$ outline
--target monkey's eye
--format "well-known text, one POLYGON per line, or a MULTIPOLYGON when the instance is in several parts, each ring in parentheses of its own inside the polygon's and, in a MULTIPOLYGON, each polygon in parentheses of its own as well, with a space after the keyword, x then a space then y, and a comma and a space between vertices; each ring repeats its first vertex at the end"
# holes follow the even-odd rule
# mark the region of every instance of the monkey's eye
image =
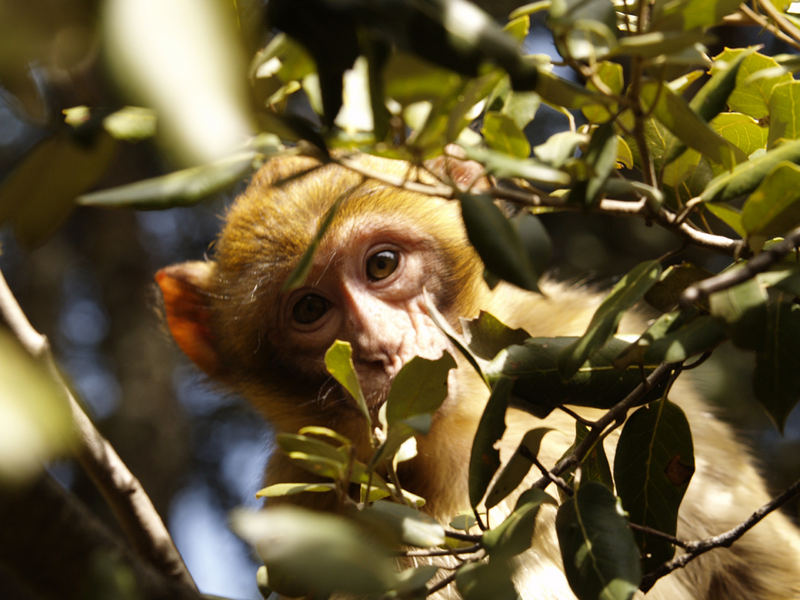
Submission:
POLYGON ((366 268, 368 278, 373 281, 381 280, 391 275, 397 267, 399 262, 399 253, 393 250, 382 250, 372 255, 367 259, 366 268))
POLYGON ((310 324, 318 320, 328 311, 330 304, 328 300, 316 294, 306 294, 292 307, 292 317, 297 323, 305 325, 310 324))

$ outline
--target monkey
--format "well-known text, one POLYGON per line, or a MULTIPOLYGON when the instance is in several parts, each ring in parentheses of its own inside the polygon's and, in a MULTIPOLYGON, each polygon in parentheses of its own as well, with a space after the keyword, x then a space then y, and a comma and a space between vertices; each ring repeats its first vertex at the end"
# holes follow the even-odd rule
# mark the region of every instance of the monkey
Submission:
MULTIPOLYGON (((369 449, 355 404, 325 370, 324 353, 336 338, 351 342, 354 363, 370 412, 377 413, 398 370, 413 357, 436 358, 454 348, 427 308, 426 297, 451 325, 482 310, 537 337, 581 335, 601 297, 584 287, 545 280, 542 295, 502 282, 492 289, 485 283, 483 264, 466 237, 458 203, 390 186, 338 165, 303 156, 278 156, 265 163, 229 209, 211 260, 187 262, 163 268, 155 275, 163 296, 166 322, 179 348, 207 375, 248 399, 278 432, 296 433, 304 425, 324 425, 353 439, 362 458, 369 449), (310 270, 300 288, 283 289, 334 204, 338 206, 314 253, 310 270)), ((657 600, 800 599, 800 535, 787 517, 774 512, 729 548, 714 549, 658 581, 646 595, 657 600)), ((688 415, 697 456, 695 473, 679 511, 678 538, 699 540, 729 530, 769 499, 753 462, 727 425, 713 415, 689 383, 679 379, 669 393, 688 415)), ((443 524, 468 507, 467 472, 472 441, 488 397, 485 384, 457 352, 452 352, 459 366, 449 374, 447 397, 434 416, 429 434, 417 437, 418 454, 400 473, 404 487, 428 499, 424 509, 443 524)), ((564 575, 554 527, 555 508, 541 506, 533 547, 520 557, 515 582, 522 598, 561 600, 575 598, 564 575)), ((506 458, 529 428, 546 426, 554 430, 544 438, 539 456, 542 464, 554 464, 574 440, 574 418, 556 410, 542 420, 511 407, 506 415, 507 429, 499 445, 506 458)), ((408 177, 416 173, 408 163, 363 155, 357 163, 369 172, 408 177)), ((299 481, 297 467, 277 451, 269 459, 265 482, 299 481)), ((461 183, 475 180, 469 169, 447 171, 461 183)), ((316 496, 298 501, 317 508, 331 508, 316 496)), ((606 448, 613 453, 616 436, 608 437, 606 448)))

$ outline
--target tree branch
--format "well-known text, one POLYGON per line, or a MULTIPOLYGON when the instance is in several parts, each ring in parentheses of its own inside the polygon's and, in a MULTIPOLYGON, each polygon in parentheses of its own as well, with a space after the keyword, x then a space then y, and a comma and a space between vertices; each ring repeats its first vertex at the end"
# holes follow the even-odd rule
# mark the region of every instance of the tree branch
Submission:
POLYGON ((688 307, 716 292, 731 288, 765 271, 785 257, 800 245, 800 226, 785 235, 783 240, 774 244, 738 267, 708 278, 686 288, 679 299, 682 306, 688 307))
POLYGON ((188 586, 195 588, 194 583, 164 524, 138 479, 132 474, 111 445, 97 430, 66 383, 55 362, 48 339, 33 328, 12 293, 0 270, 0 313, 12 331, 31 355, 44 364, 67 398, 75 431, 78 439, 77 459, 103 496, 134 547, 139 553, 164 573, 188 586))
POLYGON ((744 521, 735 527, 722 534, 698 541, 690 542, 685 545, 687 552, 665 563, 643 577, 640 588, 643 592, 647 592, 657 580, 675 570, 684 566, 702 554, 719 547, 729 547, 750 529, 772 512, 796 496, 800 495, 800 478, 781 494, 755 511, 744 521))

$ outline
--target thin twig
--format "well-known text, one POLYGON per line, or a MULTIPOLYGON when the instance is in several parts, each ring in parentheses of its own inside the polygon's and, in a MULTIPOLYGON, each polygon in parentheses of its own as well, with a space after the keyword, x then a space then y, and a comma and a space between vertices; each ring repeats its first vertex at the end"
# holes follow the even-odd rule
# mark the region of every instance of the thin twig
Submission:
POLYGON ((755 511, 744 521, 735 527, 722 534, 701 540, 687 543, 685 547, 687 552, 665 563, 643 577, 640 588, 643 592, 647 592, 657 580, 675 570, 684 566, 705 552, 721 547, 729 547, 746 533, 750 529, 762 520, 770 513, 800 494, 800 478, 787 488, 784 492, 755 511))
POLYGON ((19 305, 0 270, 0 313, 9 327, 27 351, 44 365, 65 394, 70 407, 73 426, 77 434, 78 444, 77 459, 104 497, 137 552, 147 559, 164 573, 190 587, 197 589, 162 520, 137 478, 132 474, 111 445, 99 432, 88 417, 66 383, 55 362, 48 339, 33 328, 19 305))
POLYGON ((681 305, 688 307, 716 292, 731 288, 745 281, 766 270, 781 260, 800 245, 800 226, 785 235, 784 239, 774 244, 738 267, 703 280, 685 289, 680 298, 681 305))
POLYGON ((689 544, 673 536, 647 526, 640 525, 635 523, 629 522, 628 525, 631 529, 650 535, 661 538, 676 546, 686 549, 689 544))
POLYGON ((438 549, 434 550, 410 550, 402 553, 402 556, 415 558, 428 557, 448 556, 466 554, 473 554, 478 552, 484 547, 480 544, 476 544, 471 546, 463 548, 438 549))

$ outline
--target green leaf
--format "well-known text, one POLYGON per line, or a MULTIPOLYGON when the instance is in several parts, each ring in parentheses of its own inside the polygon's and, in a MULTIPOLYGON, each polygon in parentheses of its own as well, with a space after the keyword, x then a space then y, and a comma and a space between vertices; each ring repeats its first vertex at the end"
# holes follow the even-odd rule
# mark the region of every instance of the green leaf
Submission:
POLYGON ((488 360, 493 358, 504 348, 513 344, 521 344, 530 336, 524 329, 511 329, 489 313, 481 311, 477 317, 470 320, 461 318, 461 325, 469 350, 479 357, 488 360))
MULTIPOLYGON (((695 468, 693 443, 688 422, 681 408, 665 399, 649 407, 641 407, 626 422, 619 439, 614 462, 614 476, 619 496, 631 522, 674 536, 677 529, 678 510, 695 468)), ((641 551, 643 571, 649 572, 671 558, 675 551, 674 546, 662 538, 635 530, 634 535, 641 551)))
POLYGON ((711 128, 688 104, 685 100, 666 86, 657 82, 646 82, 642 87, 640 95, 645 112, 652 111, 653 115, 673 134, 685 145, 696 150, 708 158, 729 168, 746 159, 743 152, 731 144, 711 128))
POLYGON ((749 196, 742 209, 741 216, 742 225, 746 232, 752 246, 759 249, 767 239, 782 235, 800 224, 800 166, 787 162, 779 164, 766 176, 753 193, 749 196))
POLYGON ((493 149, 518 158, 526 158, 530 155, 531 147, 524 133, 510 116, 492 111, 485 115, 481 131, 488 146, 493 149))
POLYGON ((530 548, 535 527, 538 510, 542 503, 558 504, 551 496, 538 488, 532 488, 521 494, 512 512, 500 525, 483 533, 482 542, 490 556, 496 560, 506 560, 525 551, 530 548))
POLYGON ((281 483, 268 486, 260 490, 256 494, 257 498, 265 497, 268 498, 288 496, 306 492, 325 492, 334 491, 337 487, 332 483, 281 483))
POLYGON ((690 263, 684 262, 669 267, 664 271, 660 278, 644 296, 645 300, 652 306, 660 311, 665 312, 673 309, 677 304, 683 291, 688 287, 712 275, 709 271, 690 263))
POLYGON ((440 358, 435 360, 425 359, 418 356, 413 358, 402 367, 393 380, 386 402, 386 416, 390 428, 394 424, 420 414, 432 414, 439 408, 447 395, 447 380, 450 369, 456 368, 455 360, 448 352, 444 352, 440 358))
POLYGON ((733 287, 711 294, 709 303, 712 315, 723 319, 727 324, 729 333, 733 343, 742 348, 756 350, 760 349, 764 341, 767 295, 756 279, 751 279, 733 287))
POLYGON ((737 234, 742 238, 747 237, 741 222, 741 211, 727 204, 711 203, 703 204, 705 210, 706 210, 730 227, 737 234))
POLYGON ((368 431, 371 431, 371 416, 352 361, 352 348, 349 342, 337 340, 327 350, 324 358, 327 371, 335 378, 338 383, 344 387, 356 402, 357 406, 366 420, 368 431))
POLYGON ((706 28, 720 23, 723 17, 736 11, 739 4, 736 0, 678 0, 671 2, 659 2, 655 4, 656 9, 653 16, 653 27, 660 30, 681 29, 685 31, 701 28, 706 28))
POLYGON ((800 140, 794 140, 782 144, 755 158, 750 159, 738 165, 730 172, 723 172, 710 181, 700 196, 702 202, 729 202, 753 191, 774 168, 782 162, 800 163, 800 140))
POLYGON ((572 590, 582 600, 604 599, 630 599, 636 591, 641 578, 639 552, 626 520, 621 515, 617 505, 617 500, 609 490, 599 483, 588 482, 577 489, 573 497, 562 504, 556 516, 556 528, 566 576, 572 590))
POLYGON ((652 31, 646 33, 627 36, 620 39, 618 45, 611 51, 610 56, 636 56, 650 59, 665 55, 675 54, 693 45, 704 41, 708 37, 702 32, 695 31, 683 32, 672 32, 652 31))
POLYGON ((738 73, 743 61, 754 52, 750 48, 732 57, 725 55, 726 61, 716 58, 711 70, 711 76, 695 94, 689 104, 690 108, 694 111, 705 121, 710 121, 725 109, 728 100, 735 86, 738 73))
POLYGON ((519 159, 484 148, 476 147, 463 148, 468 158, 483 164, 487 172, 501 178, 507 178, 518 177, 526 179, 536 184, 559 187, 570 185, 571 179, 566 172, 549 166, 533 159, 519 159))
MULTIPOLYGON (((606 61, 602 61, 597 65, 596 72, 596 79, 603 83, 611 94, 621 95, 624 87, 624 77, 622 65, 614 62, 606 61)), ((584 106, 581 110, 588 121, 592 123, 602 123, 607 121, 614 117, 618 109, 618 104, 615 102, 605 106, 597 104, 591 104, 584 106)), ((589 79, 586 84, 586 88, 592 92, 600 92, 593 79, 589 79)))
POLYGON ((74 208, 76 197, 95 184, 105 171, 113 157, 116 143, 110 136, 100 131, 90 143, 81 143, 72 137, 67 130, 41 141, 24 156, 18 165, 0 181, 0 225, 10 221, 13 225, 17 237, 25 244, 30 246, 43 242, 64 221, 74 208))
POLYGON ((462 194, 460 198, 462 216, 470 242, 475 248, 488 270, 495 275, 524 289, 538 291, 538 276, 518 233, 489 196, 462 194))
POLYGON ((687 317, 681 313, 668 313, 658 318, 642 335, 639 339, 627 348, 614 360, 614 364, 622 369, 634 364, 653 364, 682 362, 693 356, 712 350, 726 339, 725 327, 719 319, 706 315, 695 318, 686 323, 687 317))
POLYGON ((606 182, 614 170, 617 156, 617 138, 613 123, 606 123, 597 127, 594 131, 584 154, 583 159, 588 167, 589 175, 588 179, 576 182, 573 186, 568 197, 569 201, 579 204, 592 205, 598 200, 606 182))
MULTIPOLYGON (((564 349, 573 346, 579 338, 571 337, 531 338, 522 345, 511 346, 500 352, 487 367, 485 373, 491 382, 510 377, 513 381, 512 400, 514 406, 543 418, 560 404, 609 408, 622 399, 642 382, 642 375, 652 371, 658 364, 645 364, 642 371, 637 365, 618 370, 614 365, 614 360, 630 343, 614 337, 603 347, 596 351, 592 355, 570 379, 564 381, 559 370, 558 360, 564 349)), ((642 398, 642 403, 657 397, 663 389, 657 386, 642 398)))
POLYGON ((492 562, 477 562, 467 563, 460 567, 456 573, 456 586, 461 597, 465 600, 519 600, 519 595, 512 581, 513 569, 511 564, 506 561, 496 561, 492 562))
MULTIPOLYGON (((728 99, 730 111, 745 113, 756 119, 762 119, 770 115, 769 103, 774 88, 779 84, 792 81, 792 75, 780 69, 779 64, 772 58, 759 53, 751 53, 743 60, 736 77, 736 84, 728 99), (778 76, 762 76, 765 74, 774 73, 777 68, 778 76)), ((741 53, 748 53, 748 49, 727 49, 714 60, 734 60, 741 53)))
POLYGON ((800 138, 800 81, 788 81, 775 85, 769 98, 769 147, 775 145, 779 140, 800 138))
POLYGON ((316 596, 326 596, 334 592, 364 595, 380 595, 393 587, 397 581, 390 552, 379 544, 378 538, 365 536, 363 530, 340 516, 315 512, 291 506, 280 506, 258 511, 236 510, 231 517, 231 525, 236 533, 255 548, 267 567, 270 587, 282 593, 273 580, 273 572, 280 572, 285 585, 290 584, 292 589, 316 596))
POLYGON ((800 354, 800 306, 783 302, 768 303, 765 332, 765 341, 756 355, 756 367, 754 375, 754 387, 757 399, 764 407, 778 429, 783 432, 787 417, 800 399, 800 371, 797 367, 797 359, 800 354))
POLYGON ((75 435, 66 395, 47 370, 27 353, 18 342, 4 330, 0 329, 0 440, 0 488, 22 485, 40 473, 48 460, 66 454, 73 446, 75 435))
POLYGON ((321 241, 331 224, 343 200, 351 194, 357 186, 357 185, 350 188, 338 196, 323 218, 312 240, 295 267, 284 282, 281 288, 281 292, 289 292, 303 285, 313 265, 313 261, 314 255, 321 241))
POLYGON ((727 112, 718 114, 711 122, 712 128, 742 151, 749 156, 758 150, 766 148, 768 131, 756 120, 749 116, 742 113, 731 113, 727 112))
POLYGON ((658 261, 646 261, 638 265, 624 276, 614 287, 596 310, 585 333, 572 346, 567 348, 559 359, 559 366, 562 377, 567 379, 574 375, 578 370, 594 352, 606 344, 616 331, 624 312, 630 308, 643 297, 646 292, 657 282, 661 273, 661 267, 658 261))
POLYGON ((540 71, 539 80, 535 91, 549 104, 556 107, 561 107, 571 110, 583 110, 590 107, 594 110, 598 110, 603 107, 609 107, 613 101, 605 96, 586 88, 581 87, 569 81, 546 71, 540 71))
POLYGON ((82 195, 76 201, 82 205, 144 209, 160 209, 194 204, 203 199, 238 183, 258 166, 258 154, 254 152, 244 152, 210 164, 188 168, 165 175, 82 195))
POLYGON ((469 493, 470 505, 474 509, 478 506, 501 463, 498 450, 494 446, 506 430, 505 413, 509 403, 512 380, 505 378, 500 378, 495 384, 478 426, 472 446, 469 465, 469 493))
POLYGON ((541 103, 540 96, 534 92, 528 92, 510 91, 501 111, 505 115, 511 118, 519 129, 522 130, 532 121, 541 103))
MULTIPOLYGON (((613 482, 608 461, 603 445, 603 440, 601 437, 591 448, 580 463, 581 473, 581 484, 591 481, 599 483, 603 485, 610 490, 613 490, 613 482)), ((575 426, 576 432, 575 441, 572 447, 572 450, 584 441, 590 430, 578 421, 576 421, 575 426)))
POLYGON ((521 484, 533 464, 533 459, 537 457, 542 439, 551 429, 547 428, 535 428, 526 433, 514 453, 510 458, 497 478, 486 496, 485 505, 487 509, 494 507, 503 500, 521 484))
POLYGON ((103 125, 106 131, 114 138, 134 142, 153 137, 156 132, 156 125, 157 119, 155 111, 147 108, 132 106, 127 106, 114 112, 103 119, 103 125))
POLYGON ((443 527, 431 517, 411 507, 394 502, 380 500, 372 504, 359 513, 359 518, 374 526, 388 529, 397 540, 399 544, 405 544, 420 547, 432 547, 444 544, 445 540, 445 533, 443 527))
POLYGON ((533 151, 536 158, 547 164, 557 168, 562 167, 568 160, 573 159, 580 144, 587 142, 589 137, 585 134, 571 131, 564 131, 553 134, 543 143, 534 147, 533 151))

